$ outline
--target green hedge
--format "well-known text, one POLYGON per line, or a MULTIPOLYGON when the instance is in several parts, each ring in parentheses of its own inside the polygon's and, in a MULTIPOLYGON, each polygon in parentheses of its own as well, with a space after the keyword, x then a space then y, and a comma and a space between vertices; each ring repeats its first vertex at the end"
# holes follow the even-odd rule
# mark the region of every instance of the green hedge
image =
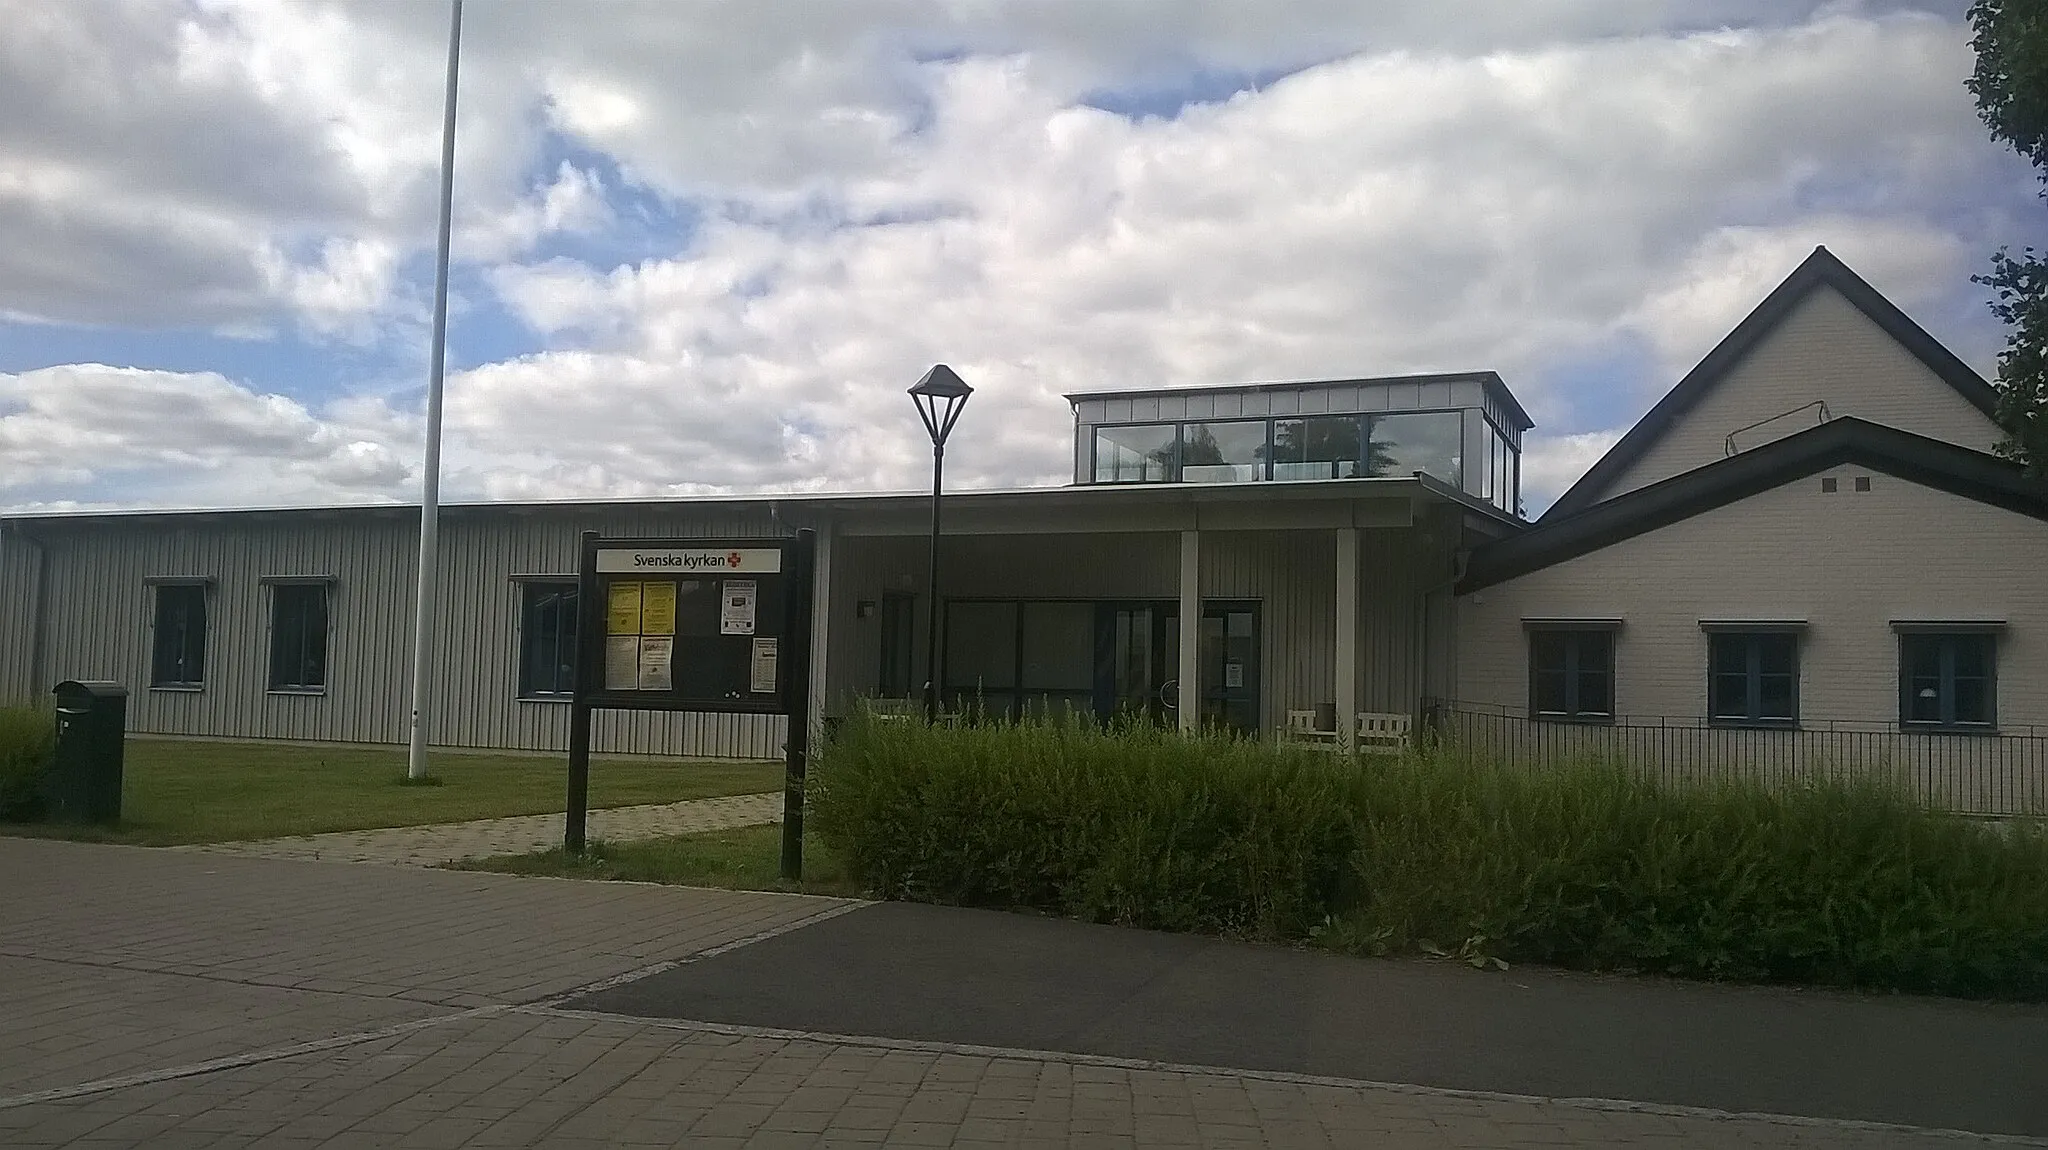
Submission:
POLYGON ((0 708, 0 821, 29 821, 41 816, 43 803, 41 791, 42 780, 54 757, 54 724, 52 715, 46 710, 22 707, 0 708))
POLYGON ((1041 909, 1091 920, 1318 944, 1354 953, 1433 952, 1469 958, 1964 995, 2048 998, 2048 834, 2037 827, 2000 828, 1927 811, 1877 784, 1768 791, 1748 786, 1670 788, 1609 765, 1517 774, 1443 755, 1346 761, 1318 752, 1216 738, 1187 739, 1143 727, 1008 725, 927 728, 922 723, 856 718, 821 752, 813 780, 813 826, 863 885, 882 897, 1041 909))
POLYGON ((1109 733, 1081 725, 997 725, 930 729, 920 723, 856 717, 822 752, 812 791, 812 827, 844 859, 849 873, 882 897, 965 904, 1037 907, 1077 917, 1165 929, 1293 938, 1320 920, 1346 878, 1354 840, 1354 778, 1326 755, 1278 753, 1252 744, 1180 738, 1137 725, 1109 733))

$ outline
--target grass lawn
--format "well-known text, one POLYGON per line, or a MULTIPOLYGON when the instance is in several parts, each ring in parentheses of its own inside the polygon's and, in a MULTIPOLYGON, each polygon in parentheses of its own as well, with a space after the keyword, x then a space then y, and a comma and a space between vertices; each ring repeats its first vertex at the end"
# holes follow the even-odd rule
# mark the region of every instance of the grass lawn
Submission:
POLYGON ((864 893, 847 877, 837 858, 814 838, 805 842, 804 881, 792 885, 779 877, 781 826, 761 826, 655 839, 614 843, 592 842, 582 858, 569 857, 559 849, 529 854, 507 855, 450 864, 452 869, 479 870, 523 875, 651 882, 730 889, 778 891, 859 897, 864 893))
MULTIPOLYGON (((123 822, 116 828, 0 823, 0 833, 154 845, 226 841, 563 811, 567 776, 566 756, 539 757, 438 752, 430 767, 441 786, 404 786, 406 749, 398 747, 313 747, 278 744, 131 739, 125 748, 123 822)), ((783 765, 761 762, 597 760, 591 766, 590 806, 602 808, 781 790, 783 765)))

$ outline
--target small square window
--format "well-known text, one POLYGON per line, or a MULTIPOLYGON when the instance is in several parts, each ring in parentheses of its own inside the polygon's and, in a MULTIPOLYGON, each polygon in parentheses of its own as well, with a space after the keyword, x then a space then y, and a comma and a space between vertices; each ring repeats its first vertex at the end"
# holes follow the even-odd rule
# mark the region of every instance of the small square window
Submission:
POLYGON ((1839 483, 1837 477, 1823 477, 1821 480, 1821 490, 1825 493, 1836 493, 1839 488, 1839 483))
POLYGON ((1858 476, 1854 478, 1854 490, 1858 492, 1867 492, 1871 490, 1871 477, 1867 476, 1858 476))

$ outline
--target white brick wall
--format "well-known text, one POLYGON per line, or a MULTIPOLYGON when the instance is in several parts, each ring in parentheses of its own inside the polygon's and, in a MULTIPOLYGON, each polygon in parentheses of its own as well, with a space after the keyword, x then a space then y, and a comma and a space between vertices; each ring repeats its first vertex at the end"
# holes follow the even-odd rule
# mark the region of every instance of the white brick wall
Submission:
MULTIPOLYGON (((1723 459, 1724 439, 1732 431, 1820 399, 1834 416, 1850 415, 1980 450, 1988 450, 2000 435, 1995 425, 1834 289, 1824 286, 1813 292, 1693 408, 1674 421, 1662 438, 1600 495, 1605 499, 1723 459)), ((1739 436, 1737 445, 1745 451, 1775 438, 1814 426, 1814 416, 1799 420, 1787 419, 1739 436)))
POLYGON ((1800 646, 1802 718, 1889 722, 1897 719, 1897 640, 1888 623, 1894 619, 1996 618, 2009 624, 1998 645, 1998 713, 2005 730, 2035 724, 2048 734, 2048 523, 1906 482, 1858 465, 1822 473, 1838 479, 1839 492, 1825 495, 1815 475, 1458 599, 1458 699, 1524 709, 1528 698, 1525 617, 1617 617, 1626 621, 1616 640, 1616 708, 1631 717, 1697 718, 1704 715, 1707 642, 1700 619, 1804 618, 1811 625, 1800 646), (1872 491, 1855 492, 1854 477, 1871 476, 1872 491))

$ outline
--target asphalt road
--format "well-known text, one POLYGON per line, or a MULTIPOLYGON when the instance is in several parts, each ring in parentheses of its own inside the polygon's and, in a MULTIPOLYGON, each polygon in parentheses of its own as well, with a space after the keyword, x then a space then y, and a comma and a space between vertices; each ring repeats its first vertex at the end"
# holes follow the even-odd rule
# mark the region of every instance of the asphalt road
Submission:
POLYGON ((1696 984, 1536 970, 1481 972, 1453 963, 1360 959, 993 912, 881 903, 799 931, 581 998, 573 1006, 628 1015, 1100 1055, 1553 1097, 1600 1098, 2011 1134, 2048 1135, 2048 1007, 1696 984))

